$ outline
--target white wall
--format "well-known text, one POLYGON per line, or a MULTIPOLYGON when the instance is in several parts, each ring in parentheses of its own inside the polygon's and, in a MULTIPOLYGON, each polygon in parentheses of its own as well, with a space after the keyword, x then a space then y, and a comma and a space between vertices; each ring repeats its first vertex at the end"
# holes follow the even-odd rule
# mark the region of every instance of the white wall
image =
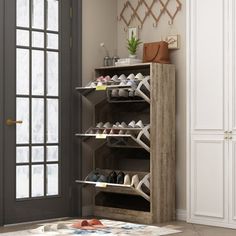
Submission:
MULTIPOLYGON (((163 15, 159 24, 157 28, 153 28, 153 19, 149 17, 143 27, 143 29, 139 30, 139 37, 142 42, 154 42, 163 39, 168 35, 179 34, 181 39, 181 47, 179 50, 171 51, 171 62, 176 65, 177 98, 177 102, 176 106, 177 110, 176 117, 177 115, 176 124, 176 143, 177 181, 177 209, 186 209, 186 139, 186 75, 185 71, 186 66, 185 29, 186 31, 185 24, 186 15, 185 6, 185 0, 181 0, 182 4, 182 10, 178 14, 172 26, 168 24, 169 19, 167 14, 163 15)), ((126 46, 127 32, 124 31, 124 23, 118 21, 117 31, 118 37, 117 41, 118 45, 118 55, 121 57, 128 57, 128 52, 126 46)), ((118 4, 117 15, 119 15, 123 7, 125 0, 117 0, 118 4)), ((174 0, 171 0, 170 9, 175 10, 174 0)), ((142 59, 142 45, 138 52, 138 57, 142 59)), ((130 2, 136 6, 138 0, 130 0, 130 2)), ((141 15, 144 15, 145 7, 140 12, 141 15)), ((137 26, 137 22, 133 22, 132 26, 137 26)), ((147 0, 147 2, 153 2, 151 1, 147 0)))

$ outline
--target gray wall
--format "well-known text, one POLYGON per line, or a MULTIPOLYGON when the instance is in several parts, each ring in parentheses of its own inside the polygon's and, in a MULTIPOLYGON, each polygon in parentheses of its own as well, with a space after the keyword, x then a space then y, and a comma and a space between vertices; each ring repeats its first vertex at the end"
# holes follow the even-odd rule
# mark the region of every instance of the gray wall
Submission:
MULTIPOLYGON (((104 53, 99 46, 101 42, 105 42, 109 50, 111 55, 118 53, 119 57, 127 57, 128 53, 126 49, 126 42, 127 34, 124 30, 124 23, 116 21, 125 1, 126 0, 83 0, 83 85, 87 84, 94 76, 93 73, 93 69, 102 65, 103 61, 104 53)), ((177 209, 186 209, 186 134, 186 75, 185 71, 186 63, 185 50, 186 52, 185 41, 185 21, 186 17, 185 4, 185 0, 181 0, 182 4, 183 4, 181 12, 177 15, 175 22, 171 27, 168 23, 168 18, 166 14, 162 18, 157 28, 153 28, 153 22, 150 17, 144 25, 143 29, 139 31, 139 37, 144 42, 149 42, 158 41, 165 38, 168 35, 179 34, 181 39, 181 48, 171 52, 172 63, 176 65, 177 71, 177 115, 176 123, 177 129, 176 144, 177 172, 177 209)), ((84 124, 86 125, 88 119, 91 119, 91 115, 83 115, 84 124)), ((142 47, 140 47, 138 54, 139 58, 142 58, 142 47)), ((175 6, 171 2, 170 8, 175 11, 175 6)), ((129 0, 134 3, 137 3, 137 0, 129 0)), ((144 8, 140 13, 144 14, 144 8)), ((90 201, 84 201, 85 205, 90 201)), ((135 21, 132 26, 136 26, 135 21)), ((83 169, 86 173, 86 168, 83 169)))
MULTIPOLYGON (((104 50, 100 47, 100 43, 104 42, 111 55, 116 54, 117 40, 117 24, 116 20, 117 8, 117 0, 83 0, 82 15, 83 28, 82 33, 82 43, 83 47, 82 52, 82 81, 83 85, 88 84, 94 77, 94 68, 97 67, 102 66, 105 54, 104 50)), ((92 210, 90 206, 92 199, 90 191, 87 188, 83 190, 83 215, 91 214, 92 210)), ((84 176, 86 176, 91 168, 91 154, 87 153, 82 153, 84 159, 82 159, 84 164, 82 170, 84 176), (86 158, 86 161, 83 160, 86 158)), ((92 112, 90 109, 88 113, 83 113, 82 116, 83 127, 88 127, 88 125, 92 123, 92 112)), ((85 99, 83 101, 83 107, 91 108, 85 99)), ((84 108, 81 109, 85 110, 84 108)))

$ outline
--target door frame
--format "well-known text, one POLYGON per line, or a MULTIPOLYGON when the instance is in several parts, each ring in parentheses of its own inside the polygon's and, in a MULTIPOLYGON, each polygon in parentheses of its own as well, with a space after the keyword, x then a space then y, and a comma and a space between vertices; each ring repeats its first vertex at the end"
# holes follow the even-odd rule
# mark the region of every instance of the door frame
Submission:
POLYGON ((4 204, 3 193, 4 169, 3 167, 4 163, 3 159, 4 147, 4 119, 4 22, 4 0, 0 0, 0 194, 1 192, 0 199, 0 225, 3 225, 3 220, 4 204))
POLYGON ((71 54, 72 58, 72 72, 71 95, 71 102, 72 100, 71 109, 71 117, 72 129, 71 131, 73 143, 72 149, 73 149, 72 157, 73 157, 71 165, 72 181, 73 181, 72 186, 73 186, 72 191, 72 215, 80 217, 82 216, 82 186, 75 183, 75 179, 82 179, 82 170, 81 139, 76 138, 74 135, 76 131, 80 132, 82 128, 81 109, 82 111, 82 99, 75 90, 75 87, 82 86, 82 0, 72 0, 72 26, 71 24, 72 30, 72 50, 71 54))

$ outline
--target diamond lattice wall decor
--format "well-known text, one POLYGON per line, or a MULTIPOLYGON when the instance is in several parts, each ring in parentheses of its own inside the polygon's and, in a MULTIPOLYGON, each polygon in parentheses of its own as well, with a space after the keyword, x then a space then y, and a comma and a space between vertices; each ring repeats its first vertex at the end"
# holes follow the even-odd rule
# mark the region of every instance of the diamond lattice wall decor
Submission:
POLYGON ((119 21, 123 21, 124 22, 126 27, 130 27, 132 22, 136 19, 138 22, 139 27, 141 30, 143 26, 148 17, 152 17, 154 21, 153 26, 157 27, 159 22, 161 18, 164 13, 167 13, 170 19, 168 23, 173 24, 175 18, 180 10, 181 10, 182 4, 179 0, 152 0, 151 4, 149 5, 146 0, 138 0, 136 7, 132 4, 130 0, 129 0, 127 1, 126 1, 120 14, 118 18, 119 21), (145 14, 143 18, 139 13, 140 8, 144 8, 145 14), (170 8, 170 4, 174 4, 176 5, 176 9, 173 13, 170 8), (128 11, 132 13, 127 16, 128 11), (155 9, 159 7, 161 9, 155 9))

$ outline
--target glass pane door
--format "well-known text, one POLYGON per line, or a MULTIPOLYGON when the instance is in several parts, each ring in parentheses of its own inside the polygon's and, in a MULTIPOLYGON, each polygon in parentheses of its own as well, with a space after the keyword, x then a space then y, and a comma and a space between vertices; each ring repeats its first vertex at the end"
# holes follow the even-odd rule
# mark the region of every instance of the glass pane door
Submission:
POLYGON ((56 196, 60 194, 60 182, 59 178, 60 168, 60 148, 59 127, 60 99, 59 95, 60 85, 59 80, 60 76, 59 69, 60 54, 59 41, 59 4, 58 0, 17 0, 16 19, 16 100, 16 119, 23 122, 16 126, 16 199, 44 198, 50 196, 56 196))
POLYGON ((4 147, 4 218, 5 224, 24 222, 69 216, 71 211, 70 205, 71 201, 70 188, 72 184, 72 178, 70 170, 70 153, 72 149, 72 133, 70 125, 71 115, 70 103, 71 99, 71 55, 70 42, 71 28, 70 7, 71 1, 67 0, 6 0, 5 5, 5 91, 5 114, 6 118, 4 147))

